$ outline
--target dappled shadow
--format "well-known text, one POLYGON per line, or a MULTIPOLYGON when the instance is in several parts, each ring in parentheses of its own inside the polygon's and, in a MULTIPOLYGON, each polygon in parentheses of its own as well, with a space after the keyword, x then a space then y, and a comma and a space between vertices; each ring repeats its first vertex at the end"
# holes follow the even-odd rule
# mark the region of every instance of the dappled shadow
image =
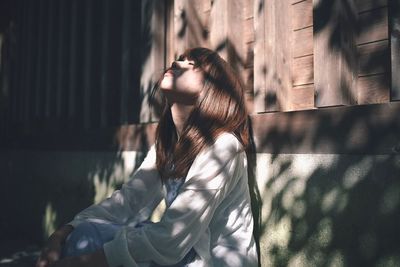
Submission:
POLYGON ((47 236, 56 228, 70 221, 77 212, 106 197, 128 179, 141 162, 152 141, 152 126, 137 127, 132 131, 127 130, 120 124, 139 123, 141 110, 149 103, 141 101, 149 91, 145 82, 140 90, 140 78, 142 63, 146 62, 156 41, 149 24, 153 6, 147 1, 145 7, 138 1, 45 1, 36 2, 22 0, 14 1, 2 1, 1 18, 1 51, 0 96, 1 124, 0 131, 2 152, 1 157, 0 201, 4 207, 0 215, 0 266, 30 266, 47 236), (6 11, 14 11, 5 16, 6 11), (141 25, 141 19, 147 23, 141 25))
POLYGON ((275 266, 330 266, 334 264, 341 266, 397 266, 400 262, 398 257, 400 250, 398 225, 400 221, 400 182, 398 178, 400 171, 400 159, 397 148, 400 141, 400 122, 396 115, 399 111, 399 106, 374 105, 349 108, 342 108, 274 114, 266 114, 263 119, 253 117, 254 120, 262 120, 264 125, 257 124, 255 132, 257 151, 267 153, 259 157, 257 164, 261 177, 257 178, 265 183, 259 185, 263 202, 263 216, 261 230, 262 242, 264 246, 263 264, 275 266))

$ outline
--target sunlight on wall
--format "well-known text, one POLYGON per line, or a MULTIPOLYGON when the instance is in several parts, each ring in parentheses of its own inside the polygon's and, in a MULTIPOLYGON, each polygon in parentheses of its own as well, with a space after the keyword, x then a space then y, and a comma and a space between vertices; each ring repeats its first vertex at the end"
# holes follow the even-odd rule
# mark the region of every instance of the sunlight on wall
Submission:
MULTIPOLYGON (((321 251, 330 244, 332 238, 332 223, 330 219, 324 217, 319 223, 316 229, 310 229, 308 223, 304 218, 308 209, 306 200, 317 203, 327 212, 333 209, 342 196, 338 190, 332 189, 330 193, 324 195, 315 188, 308 188, 309 179, 318 170, 330 169, 338 160, 337 155, 283 154, 278 155, 262 154, 257 154, 257 180, 263 202, 262 223, 265 229, 261 237, 261 249, 263 253, 261 257, 263 266, 275 266, 287 262, 288 266, 316 266, 315 264, 324 260, 324 255, 321 251), (301 250, 291 252, 289 248, 290 244, 294 240, 308 240, 301 250), (295 220, 297 228, 292 228, 295 220), (319 203, 320 198, 324 200, 319 203), (306 193, 309 198, 305 198, 306 193)), ((343 259, 339 252, 330 257, 331 266, 343 266, 343 259)))
POLYGON ((44 236, 44 240, 46 240, 56 229, 56 224, 57 214, 53 207, 51 203, 47 203, 45 211, 45 216, 44 214, 42 225, 44 236))
POLYGON ((349 189, 350 189, 356 185, 372 168, 374 161, 374 157, 372 156, 365 156, 359 163, 355 164, 346 170, 346 172, 344 175, 343 180, 343 184, 344 188, 349 189))
POLYGON ((139 153, 134 151, 126 151, 121 153, 121 160, 113 165, 111 170, 108 172, 103 171, 103 166, 99 165, 94 172, 90 173, 88 176, 89 181, 93 181, 93 185, 95 189, 95 193, 93 203, 98 203, 111 195, 115 191, 115 187, 127 181, 134 170, 136 162, 136 159, 139 155, 139 153))

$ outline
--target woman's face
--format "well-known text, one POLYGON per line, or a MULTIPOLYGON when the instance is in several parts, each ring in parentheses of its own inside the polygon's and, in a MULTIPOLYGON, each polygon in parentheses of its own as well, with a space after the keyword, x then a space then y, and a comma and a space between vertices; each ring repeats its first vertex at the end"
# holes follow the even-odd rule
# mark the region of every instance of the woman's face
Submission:
POLYGON ((196 68, 194 61, 186 59, 179 59, 173 62, 171 66, 165 73, 161 81, 160 86, 164 93, 175 98, 174 100, 179 101, 198 100, 197 99, 202 91, 204 82, 204 76, 201 68, 196 68))

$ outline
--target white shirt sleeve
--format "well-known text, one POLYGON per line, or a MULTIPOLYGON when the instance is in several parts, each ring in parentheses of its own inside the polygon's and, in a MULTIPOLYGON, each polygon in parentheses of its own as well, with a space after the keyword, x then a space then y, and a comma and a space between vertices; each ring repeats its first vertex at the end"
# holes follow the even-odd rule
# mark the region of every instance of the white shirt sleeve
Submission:
POLYGON ((162 187, 158 171, 157 171, 155 162, 156 156, 155 147, 152 146, 145 159, 129 181, 123 185, 121 189, 114 192, 111 197, 108 198, 98 204, 94 204, 76 215, 74 219, 69 224, 75 227, 84 221, 103 222, 110 222, 118 224, 135 224, 140 221, 147 219, 151 213, 163 197, 162 191, 162 187))
POLYGON ((160 222, 139 228, 125 227, 118 233, 114 239, 103 246, 110 267, 121 266, 135 266, 138 262, 154 261, 161 265, 169 265, 179 262, 197 242, 208 228, 210 222, 216 209, 223 199, 227 188, 234 182, 234 173, 239 162, 238 155, 241 150, 241 146, 238 140, 231 134, 224 134, 218 138, 215 144, 198 155, 191 167, 178 195, 172 204, 165 212, 160 222))

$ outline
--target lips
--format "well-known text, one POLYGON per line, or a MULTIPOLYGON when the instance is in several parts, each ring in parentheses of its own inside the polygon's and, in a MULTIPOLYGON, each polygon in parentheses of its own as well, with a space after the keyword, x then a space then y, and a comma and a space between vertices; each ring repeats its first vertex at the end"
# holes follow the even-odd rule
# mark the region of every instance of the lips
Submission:
POLYGON ((166 76, 171 75, 173 76, 174 75, 174 71, 172 69, 168 69, 164 74, 165 75, 163 76, 168 75, 166 76))

